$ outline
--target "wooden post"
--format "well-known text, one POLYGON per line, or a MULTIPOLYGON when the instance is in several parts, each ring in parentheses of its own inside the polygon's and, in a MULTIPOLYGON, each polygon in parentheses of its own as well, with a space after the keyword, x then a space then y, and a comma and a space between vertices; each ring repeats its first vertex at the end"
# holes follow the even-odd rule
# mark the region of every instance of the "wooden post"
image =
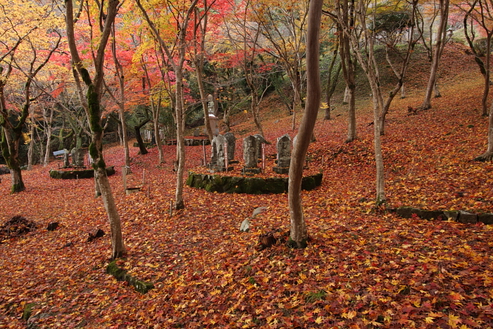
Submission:
POLYGON ((143 168, 142 179, 142 185, 146 184, 145 183, 145 174, 146 170, 144 169, 143 168))

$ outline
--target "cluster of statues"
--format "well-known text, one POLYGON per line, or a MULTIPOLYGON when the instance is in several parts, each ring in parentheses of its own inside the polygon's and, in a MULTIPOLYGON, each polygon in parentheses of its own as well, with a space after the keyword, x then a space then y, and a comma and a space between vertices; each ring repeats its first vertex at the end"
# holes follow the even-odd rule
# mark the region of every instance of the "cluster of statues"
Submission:
MULTIPOLYGON (((211 144, 212 152, 209 167, 213 172, 219 172, 228 170, 228 165, 234 162, 236 139, 232 133, 229 132, 223 135, 218 134, 213 139, 211 144)), ((243 158, 244 162, 243 173, 248 173, 253 174, 262 172, 258 165, 260 160, 264 157, 263 147, 267 141, 259 134, 246 137, 243 141, 243 158)), ((277 164, 273 169, 276 173, 285 174, 289 172, 292 144, 290 136, 286 134, 277 139, 277 164)))

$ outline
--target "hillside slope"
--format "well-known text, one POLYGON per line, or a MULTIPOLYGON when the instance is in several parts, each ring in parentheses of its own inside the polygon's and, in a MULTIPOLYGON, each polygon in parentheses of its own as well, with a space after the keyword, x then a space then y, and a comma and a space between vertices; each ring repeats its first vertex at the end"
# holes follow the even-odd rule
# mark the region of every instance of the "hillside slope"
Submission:
MULTIPOLYGON (((256 247, 261 234, 275 230, 288 231, 289 213, 286 194, 258 195, 210 193, 185 187, 185 210, 170 212, 170 204, 174 198, 175 174, 173 168, 175 146, 165 146, 166 163, 158 165, 156 148, 144 157, 131 148, 133 174, 127 177, 129 186, 141 186, 141 191, 128 195, 123 192, 121 169, 110 179, 121 216, 128 256, 117 264, 137 278, 155 285, 145 296, 105 273, 110 249, 108 235, 88 242, 88 233, 97 227, 110 232, 101 200, 93 198, 93 180, 63 181, 49 178, 48 169, 58 167, 57 162, 24 173, 27 191, 14 195, 9 195, 9 181, 5 178, 0 184, 0 223, 20 214, 38 224, 37 230, 20 237, 0 238, 0 328, 391 328, 493 328, 493 267, 491 226, 436 220, 405 219, 374 206, 374 164, 372 150, 371 110, 366 107, 368 100, 361 100, 358 109, 358 141, 344 144, 347 126, 344 107, 338 106, 331 121, 318 120, 316 128, 317 141, 310 145, 308 167, 322 170, 324 178, 321 188, 301 194, 311 241, 305 250, 293 250, 280 243, 262 251, 256 247), (240 233, 238 225, 258 207, 266 208, 253 219, 250 233, 240 233), (46 229, 50 222, 60 222, 55 232, 46 229)), ((449 75, 443 75, 442 98, 434 99, 432 109, 408 116, 407 106, 419 106, 422 96, 418 89, 410 90, 408 99, 397 100, 390 111, 387 134, 383 138, 387 194, 390 207, 406 205, 429 209, 465 210, 491 212, 493 200, 492 163, 477 163, 470 160, 485 150, 487 119, 480 116, 481 79, 462 53, 452 50, 445 55, 449 75)), ((290 130, 291 117, 275 116, 264 122, 268 140, 272 141, 285 133, 296 134, 290 130)), ((241 138, 254 131, 250 122, 238 117, 233 129, 238 138, 237 149, 241 151, 241 138)), ((106 162, 119 169, 124 165, 122 147, 105 149, 106 162)), ((203 157, 202 147, 187 147, 187 168, 199 167, 203 157)), ((267 154, 274 154, 274 144, 267 145, 267 154)))

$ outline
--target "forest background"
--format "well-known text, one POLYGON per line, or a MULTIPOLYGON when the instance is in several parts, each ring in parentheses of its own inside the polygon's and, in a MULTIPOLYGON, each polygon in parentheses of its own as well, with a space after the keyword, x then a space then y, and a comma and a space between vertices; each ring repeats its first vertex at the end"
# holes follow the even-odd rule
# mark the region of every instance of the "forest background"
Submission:
MULTIPOLYGON (((107 274, 109 237, 87 240, 87 235, 97 227, 109 232, 108 212, 99 198, 94 198, 94 180, 53 180, 47 173, 61 164, 50 157, 55 149, 88 146, 94 136, 80 90, 70 68, 71 59, 64 43, 63 8, 50 3, 2 1, 6 41, 2 56, 2 153, 7 162, 12 153, 5 153, 9 122, 14 136, 18 133, 20 164, 29 166, 22 172, 26 185, 18 191, 14 174, 0 184, 2 220, 7 221, 18 214, 36 223, 37 229, 21 237, 2 229, 0 276, 4 279, 0 301, 1 327, 235 327, 457 327, 468 328, 492 326, 492 311, 490 227, 482 222, 471 223, 437 220, 404 219, 389 210, 408 205, 422 209, 489 213, 491 208, 491 162, 471 161, 488 151, 488 119, 484 114, 485 74, 478 63, 488 64, 481 45, 488 47, 491 34, 471 17, 477 1, 455 11, 448 25, 438 77, 442 97, 433 99, 433 106, 423 106, 423 95, 433 63, 433 32, 414 47, 402 97, 393 101, 382 140, 386 185, 386 203, 375 203, 375 113, 371 101, 374 95, 360 65, 356 65, 356 136, 350 139, 351 116, 343 97, 346 80, 333 78, 342 62, 337 56, 342 32, 332 25, 329 5, 322 30, 321 67, 327 95, 334 86, 332 98, 322 104, 307 158, 308 170, 322 170, 324 177, 321 188, 301 194, 310 238, 306 249, 288 249, 283 242, 266 249, 259 248, 258 239, 269 231, 281 236, 290 229, 287 195, 227 195, 184 187, 185 209, 176 209, 177 148, 169 144, 142 150, 123 140, 121 120, 136 128, 148 120, 164 139, 173 139, 180 128, 176 110, 176 59, 143 22, 135 3, 125 3, 119 8, 103 67, 106 73, 101 102, 101 121, 107 138, 113 132, 124 146, 108 142, 103 150, 105 162, 116 167, 118 174, 109 178, 123 232, 127 256, 114 263, 144 282, 153 282, 153 288, 145 295, 107 274), (477 37, 468 44, 464 17, 468 12, 477 37), (126 195, 121 181, 125 170, 129 185, 142 188, 138 193, 126 195), (239 224, 247 217, 253 222, 250 232, 239 232, 239 224), (53 232, 45 228, 53 221, 61 225, 53 232), (253 217, 253 210, 264 210, 253 217)), ((204 24, 192 24, 196 29, 183 29, 188 47, 184 62, 183 116, 191 127, 206 112, 205 95, 214 94, 215 114, 222 117, 221 131, 231 130, 239 139, 260 132, 270 142, 288 132, 294 138, 303 111, 304 91, 303 39, 287 48, 300 66, 292 81, 273 48, 266 47, 268 35, 259 42, 261 24, 252 24, 252 3, 209 2, 221 9, 211 10, 208 36, 202 45, 191 31, 201 34, 204 24), (234 36, 225 32, 225 19, 236 28, 234 36), (207 87, 200 93, 200 76, 207 87), (301 88, 292 87, 299 75, 301 88)), ((84 30, 76 38, 85 63, 95 62, 102 21, 97 19, 99 10, 82 1, 76 21, 84 30)), ((405 51, 388 45, 374 47, 381 69, 381 85, 391 90, 397 81, 385 53, 399 58, 405 51)), ((168 2, 159 35, 173 46, 180 17, 173 15, 176 3, 168 2)), ((203 158, 202 147, 188 147, 183 169, 201 168, 203 158)), ((410 24, 398 24, 382 30, 371 29, 379 41, 395 31, 400 44, 410 24)), ((287 13, 297 12, 294 22, 301 25, 308 6, 285 3, 287 13)), ((420 7, 433 19, 440 17, 440 5, 420 7)), ((388 3, 374 15, 395 13, 399 3, 388 3)), ((266 145, 266 154, 275 155, 275 143, 266 145)), ((206 10, 198 6, 194 23, 206 10)), ((267 175, 274 163, 267 163, 263 176, 267 175)), ((209 134, 207 123, 198 130, 209 134)))

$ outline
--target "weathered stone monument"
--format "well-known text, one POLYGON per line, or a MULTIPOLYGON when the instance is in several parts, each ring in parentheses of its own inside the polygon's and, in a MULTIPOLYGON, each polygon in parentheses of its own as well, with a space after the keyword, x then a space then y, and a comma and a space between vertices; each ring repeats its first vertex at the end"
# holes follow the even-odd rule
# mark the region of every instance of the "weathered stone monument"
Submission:
POLYGON ((256 134, 252 136, 255 137, 256 141, 256 150, 257 158, 260 159, 262 158, 262 144, 267 143, 267 142, 263 136, 259 134, 256 134))
POLYGON ((84 167, 85 167, 84 161, 86 153, 87 150, 82 148, 73 148, 71 152, 72 162, 72 166, 81 168, 84 167))
POLYGON ((258 145, 260 144, 255 136, 249 136, 243 139, 243 154, 244 164, 243 173, 251 173, 253 174, 262 172, 258 165, 258 149, 259 149, 258 145))
POLYGON ((213 96, 209 94, 208 97, 208 116, 213 136, 215 136, 219 135, 218 120, 214 113, 214 103, 213 96))
POLYGON ((220 172, 225 170, 226 169, 225 162, 225 153, 224 146, 226 142, 226 138, 222 135, 218 135, 213 138, 212 144, 212 148, 211 161, 209 165, 210 169, 216 172, 220 172))
POLYGON ((235 152, 236 138, 233 133, 229 132, 227 132, 224 136, 227 146, 227 154, 228 162, 230 162, 230 163, 234 160, 235 152))
POLYGON ((64 163, 63 167, 66 168, 70 167, 70 161, 69 159, 70 155, 68 151, 66 151, 63 155, 63 163, 64 163))
POLYGON ((291 157, 291 139, 289 135, 285 134, 277 139, 277 166, 272 169, 279 174, 285 174, 289 173, 289 169, 291 157))

